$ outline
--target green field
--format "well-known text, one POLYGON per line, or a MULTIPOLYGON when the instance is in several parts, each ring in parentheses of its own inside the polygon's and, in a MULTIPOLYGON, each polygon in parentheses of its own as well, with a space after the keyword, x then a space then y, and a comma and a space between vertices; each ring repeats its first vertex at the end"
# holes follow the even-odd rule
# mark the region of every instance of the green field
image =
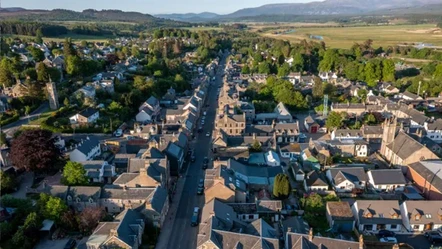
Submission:
MULTIPOLYGON (((442 46, 442 30, 431 24, 425 24, 421 25, 395 25, 373 26, 347 27, 305 27, 295 28, 294 32, 287 34, 273 34, 273 32, 281 30, 276 28, 261 34, 265 36, 297 42, 304 39, 311 40, 310 35, 322 36, 324 41, 328 47, 339 48, 350 48, 355 42, 359 43, 371 38, 374 42, 373 47, 384 47, 407 43, 415 43, 419 42, 430 43, 434 45, 442 46)), ((321 40, 313 40, 317 42, 321 40)))

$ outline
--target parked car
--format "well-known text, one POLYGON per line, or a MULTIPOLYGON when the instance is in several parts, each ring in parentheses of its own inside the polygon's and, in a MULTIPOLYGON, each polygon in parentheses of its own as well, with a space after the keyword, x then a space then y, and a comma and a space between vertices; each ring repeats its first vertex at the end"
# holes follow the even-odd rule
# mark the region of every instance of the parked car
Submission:
POLYGON ((76 240, 72 239, 69 239, 67 243, 65 244, 64 249, 73 249, 76 245, 76 240))
POLYGON ((199 209, 198 207, 194 207, 194 209, 191 219, 191 224, 192 228, 193 226, 197 226, 198 225, 199 215, 199 209))
POLYGON ((121 129, 117 129, 114 133, 114 136, 117 137, 121 137, 123 135, 123 131, 121 129))
POLYGON ((397 239, 394 237, 384 237, 380 239, 380 242, 389 243, 397 243, 397 239))
POLYGON ((197 195, 202 195, 204 192, 204 188, 202 187, 198 187, 197 190, 197 195))
POLYGON ((427 231, 429 232, 425 232, 424 236, 427 237, 428 240, 433 244, 438 243, 442 243, 442 235, 437 231, 427 231))
POLYGON ((379 230, 378 235, 380 237, 395 237, 396 234, 394 232, 387 230, 379 230))
POLYGON ((207 132, 206 135, 206 137, 210 137, 211 133, 210 135, 210 132, 207 132))
POLYGON ((191 157, 191 161, 192 163, 196 161, 196 159, 195 155, 192 154, 191 157))
POLYGON ((198 187, 204 187, 204 179, 200 179, 198 185, 198 187))

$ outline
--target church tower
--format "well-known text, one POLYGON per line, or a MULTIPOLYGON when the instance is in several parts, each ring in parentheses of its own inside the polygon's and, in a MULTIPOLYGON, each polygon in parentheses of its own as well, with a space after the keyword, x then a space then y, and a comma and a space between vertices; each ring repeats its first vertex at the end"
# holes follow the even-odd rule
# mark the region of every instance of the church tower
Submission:
POLYGON ((49 104, 51 109, 53 110, 57 110, 59 107, 58 94, 56 89, 56 85, 54 82, 50 81, 50 82, 46 84, 47 89, 48 93, 49 104))
POLYGON ((381 155, 386 156, 386 149, 387 145, 393 142, 395 138, 396 134, 397 124, 397 118, 395 117, 387 119, 386 119, 382 125, 383 132, 381 148, 381 155))

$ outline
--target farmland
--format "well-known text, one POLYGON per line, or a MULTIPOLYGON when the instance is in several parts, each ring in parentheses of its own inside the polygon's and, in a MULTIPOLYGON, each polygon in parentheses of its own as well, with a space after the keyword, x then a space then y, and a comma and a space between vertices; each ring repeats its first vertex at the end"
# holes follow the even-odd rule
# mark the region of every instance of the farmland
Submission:
MULTIPOLYGON (((312 27, 304 26, 298 28, 289 24, 281 24, 280 27, 273 25, 269 27, 260 25, 259 28, 263 31, 259 33, 264 36, 296 42, 305 39, 309 41, 311 36, 320 36, 327 46, 335 48, 350 48, 356 42, 362 42, 368 39, 373 39, 373 47, 384 47, 407 43, 430 43, 438 46, 442 46, 442 30, 431 24, 413 25, 400 25, 356 26, 344 27, 332 26, 326 27, 316 26, 312 27), (281 34, 275 34, 275 32, 282 32, 281 34), (293 29, 287 29, 287 27, 293 27, 293 29), (288 30, 289 32, 283 32, 288 30)), ((251 30, 258 31, 252 25, 251 30)), ((322 41, 318 39, 313 39, 316 41, 322 41)))

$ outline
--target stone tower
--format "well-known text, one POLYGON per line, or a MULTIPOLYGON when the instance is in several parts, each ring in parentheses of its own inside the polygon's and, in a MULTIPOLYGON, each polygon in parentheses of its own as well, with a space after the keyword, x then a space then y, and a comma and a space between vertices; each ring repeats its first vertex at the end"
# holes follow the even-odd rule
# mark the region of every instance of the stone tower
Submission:
POLYGON ((59 107, 58 94, 56 89, 56 85, 54 82, 50 81, 50 82, 46 84, 47 89, 48 93, 49 104, 51 109, 53 110, 57 110, 59 107))
POLYGON ((387 119, 386 119, 382 125, 383 132, 381 148, 381 155, 386 156, 386 149, 387 145, 393 142, 395 138, 396 134, 397 124, 397 118, 395 117, 387 119))

